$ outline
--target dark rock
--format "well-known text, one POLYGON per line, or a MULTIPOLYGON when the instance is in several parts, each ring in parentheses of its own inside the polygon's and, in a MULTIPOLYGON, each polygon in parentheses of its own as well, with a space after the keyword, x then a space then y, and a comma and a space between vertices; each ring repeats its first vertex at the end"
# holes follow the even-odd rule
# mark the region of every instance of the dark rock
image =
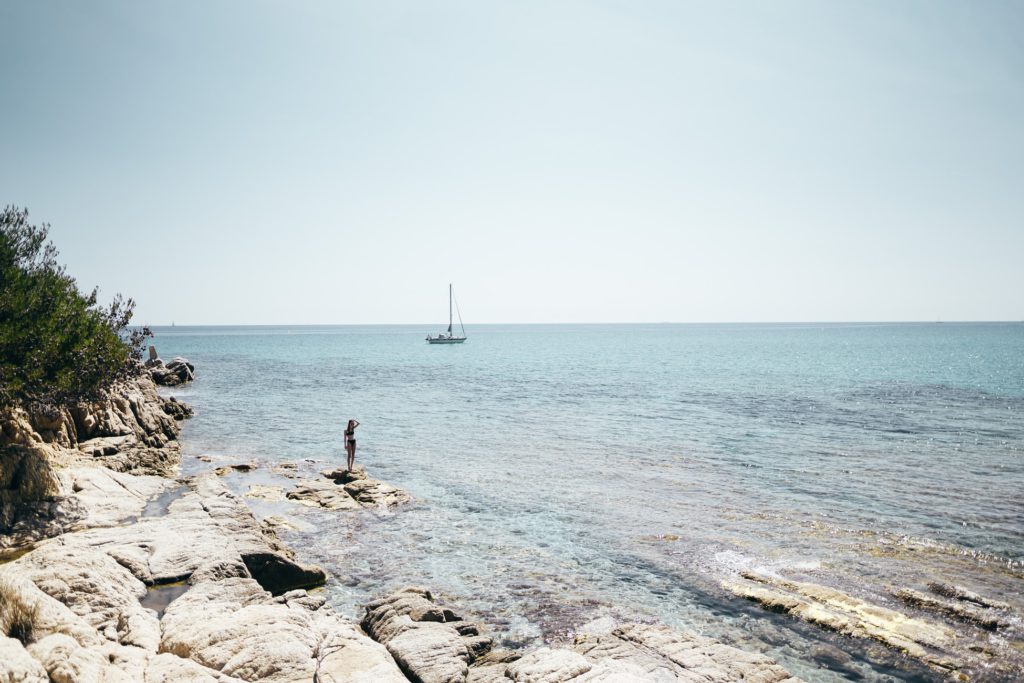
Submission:
POLYGON ((164 386, 178 386, 181 382, 177 375, 171 373, 163 367, 151 368, 150 373, 153 380, 156 384, 164 386))
POLYGON ((961 621, 975 624, 987 630, 994 630, 1007 626, 1009 622, 1004 615, 976 600, 961 598, 950 600, 934 597, 909 588, 893 589, 892 594, 909 605, 949 616, 961 621))
POLYGON ((474 661, 478 658, 488 653, 493 648, 493 639, 487 636, 478 635, 474 636, 468 636, 462 633, 466 645, 472 653, 471 659, 474 661))
POLYGON ((118 472, 136 475, 152 475, 168 477, 174 476, 180 463, 180 447, 175 440, 160 448, 150 448, 142 447, 130 448, 110 455, 104 456, 98 460, 104 467, 118 472))
POLYGON ((214 473, 219 476, 223 476, 234 471, 243 472, 248 472, 259 467, 254 463, 238 463, 234 464, 215 468, 214 473))
POLYGON ((163 411, 168 415, 179 421, 185 419, 194 415, 194 410, 188 405, 179 401, 174 397, 170 397, 163 401, 162 407, 163 411))
POLYGON ((165 365, 159 359, 148 361, 147 366, 154 381, 158 384, 165 386, 177 386, 194 380, 194 365, 182 357, 177 357, 165 365))
POLYGON ((242 558, 252 577, 266 590, 276 595, 295 589, 322 586, 326 581, 326 573, 318 567, 308 567, 297 564, 276 553, 270 552, 243 553, 242 558))
POLYGON ((982 607, 1003 610, 1009 610, 1010 606, 1006 603, 989 599, 965 588, 959 586, 938 582, 932 582, 928 584, 929 590, 938 595, 962 601, 974 603, 982 607))
POLYGON ((459 633, 464 636, 475 636, 480 635, 479 626, 471 622, 460 622, 460 623, 453 625, 459 633))
POLYGON ((12 445, 0 445, 0 490, 4 495, 4 500, 19 501, 29 501, 50 499, 60 492, 59 481, 50 461, 46 450, 32 446, 12 445))

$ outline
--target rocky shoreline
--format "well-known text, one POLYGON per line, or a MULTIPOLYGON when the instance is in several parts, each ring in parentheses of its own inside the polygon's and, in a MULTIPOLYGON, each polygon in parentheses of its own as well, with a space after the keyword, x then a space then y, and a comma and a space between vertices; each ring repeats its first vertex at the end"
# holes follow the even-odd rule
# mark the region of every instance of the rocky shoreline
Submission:
MULTIPOLYGON (((191 415, 189 406, 158 394, 154 381, 167 367, 153 362, 148 375, 120 386, 105 399, 45 413, 8 408, 0 418, 0 681, 400 681, 496 683, 500 681, 745 681, 797 683, 797 679, 765 655, 750 653, 695 634, 647 624, 593 623, 580 628, 570 643, 524 650, 501 648, 487 632, 487 625, 465 619, 422 587, 406 587, 368 603, 359 624, 333 610, 320 589, 328 578, 321 568, 304 563, 276 535, 289 521, 275 516, 259 521, 246 500, 285 502, 343 516, 400 507, 411 500, 406 492, 370 477, 362 468, 325 470, 317 478, 301 478, 294 462, 269 467, 279 477, 258 483, 246 475, 262 465, 239 462, 180 477, 179 423, 191 415), (246 476, 232 491, 223 478, 240 473, 246 476)), ((894 587, 891 593, 908 611, 881 606, 825 586, 747 571, 721 583, 727 592, 843 636, 869 640, 924 663, 943 677, 967 681, 964 671, 988 669, 998 681, 1015 669, 1018 657, 1000 635, 1019 618, 1010 607, 952 585, 937 583, 926 592, 894 587), (971 642, 943 622, 919 617, 922 612, 966 623, 993 638, 971 642)), ((176 358, 175 366, 193 376, 193 365, 176 358)))
MULTIPOLYGON (((696 636, 648 626, 626 625, 580 635, 570 649, 543 648, 526 653, 497 649, 483 626, 465 621, 448 608, 436 604, 428 589, 407 587, 368 605, 360 625, 335 613, 316 589, 327 579, 321 568, 304 564, 277 537, 272 520, 258 521, 241 497, 226 488, 217 470, 178 479, 180 422, 192 413, 183 403, 159 395, 150 376, 118 386, 106 399, 42 415, 15 408, 0 415, 0 628, 0 672, 5 681, 353 681, 584 681, 709 680, 798 681, 765 656, 746 653, 696 636)), ((366 507, 396 506, 410 499, 406 493, 357 471, 325 471, 321 480, 299 480, 290 488, 252 486, 249 493, 353 515, 366 507)))

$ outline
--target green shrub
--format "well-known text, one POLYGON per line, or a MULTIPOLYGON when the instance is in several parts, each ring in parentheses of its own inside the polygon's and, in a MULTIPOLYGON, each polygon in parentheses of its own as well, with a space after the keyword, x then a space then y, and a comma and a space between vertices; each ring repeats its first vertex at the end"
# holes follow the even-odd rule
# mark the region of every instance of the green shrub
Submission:
POLYGON ((135 302, 117 295, 107 308, 97 304, 97 288, 86 296, 79 292, 76 282, 57 261, 57 250, 47 239, 49 225, 30 225, 27 210, 8 206, 0 214, 0 406, 21 403, 45 406, 63 404, 94 397, 116 381, 138 373, 141 354, 149 329, 128 330, 135 302))

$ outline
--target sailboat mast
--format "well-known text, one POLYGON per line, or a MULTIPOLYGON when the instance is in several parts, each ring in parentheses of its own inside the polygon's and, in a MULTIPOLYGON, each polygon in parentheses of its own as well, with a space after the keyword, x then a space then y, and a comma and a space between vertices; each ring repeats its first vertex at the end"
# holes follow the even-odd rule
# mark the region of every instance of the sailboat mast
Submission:
POLYGON ((448 331, 450 337, 452 333, 452 285, 450 282, 449 289, 449 322, 448 331))

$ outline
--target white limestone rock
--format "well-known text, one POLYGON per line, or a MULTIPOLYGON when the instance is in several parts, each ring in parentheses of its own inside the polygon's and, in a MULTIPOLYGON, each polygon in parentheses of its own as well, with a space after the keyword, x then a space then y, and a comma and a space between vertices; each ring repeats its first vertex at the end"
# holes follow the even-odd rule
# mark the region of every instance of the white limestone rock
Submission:
POLYGON ((580 654, 567 650, 546 648, 542 648, 528 654, 509 665, 506 671, 506 677, 513 681, 521 683, 560 683, 577 677, 588 672, 593 668, 593 664, 580 654))
POLYGON ((175 486, 174 482, 160 476, 138 476, 119 473, 106 468, 88 464, 83 464, 66 469, 74 495, 87 511, 87 517, 80 523, 80 527, 114 527, 141 515, 148 501, 175 486))
POLYGON ((59 544, 47 544, 15 561, 15 569, 44 592, 65 605, 110 641, 155 651, 159 641, 159 625, 155 615, 141 606, 139 599, 146 594, 146 586, 126 569, 105 553, 81 548, 72 548, 59 544))
POLYGON ((43 665, 29 654, 20 641, 0 634, 0 683, 49 683, 49 677, 43 665))
POLYGON ((488 652, 492 645, 491 638, 480 636, 478 627, 463 620, 451 610, 437 605, 428 589, 408 587, 368 604, 361 625, 370 636, 384 645, 411 680, 418 680, 424 683, 449 683, 467 681, 470 663, 488 652))
POLYGON ((84 648, 73 638, 67 635, 55 633, 29 645, 27 649, 33 657, 41 663, 54 683, 82 683, 94 681, 98 683, 134 683, 135 679, 123 670, 113 665, 98 647, 84 648))
POLYGON ((207 667, 242 680, 276 682, 309 681, 319 666, 321 679, 361 681, 405 681, 386 650, 359 633, 354 627, 320 606, 323 601, 313 600, 302 590, 275 599, 252 579, 242 578, 215 579, 216 572, 202 571, 196 584, 168 607, 162 622, 161 650, 195 661, 207 667))
MULTIPOLYGON (((252 577, 274 593, 282 593, 295 588, 319 585, 326 579, 322 569, 293 562, 289 551, 258 523, 244 503, 226 488, 215 475, 209 474, 190 481, 193 489, 170 503, 165 515, 138 519, 133 525, 122 527, 89 529, 61 539, 61 543, 70 547, 92 548, 108 554, 146 584, 169 583, 185 579, 201 566, 216 561, 244 561, 252 577)), ((122 492, 111 491, 109 501, 132 497, 131 484, 146 478, 104 475, 100 480, 122 487, 122 492)), ((95 514, 90 510, 91 518, 104 519, 117 515, 108 510, 95 514)))

